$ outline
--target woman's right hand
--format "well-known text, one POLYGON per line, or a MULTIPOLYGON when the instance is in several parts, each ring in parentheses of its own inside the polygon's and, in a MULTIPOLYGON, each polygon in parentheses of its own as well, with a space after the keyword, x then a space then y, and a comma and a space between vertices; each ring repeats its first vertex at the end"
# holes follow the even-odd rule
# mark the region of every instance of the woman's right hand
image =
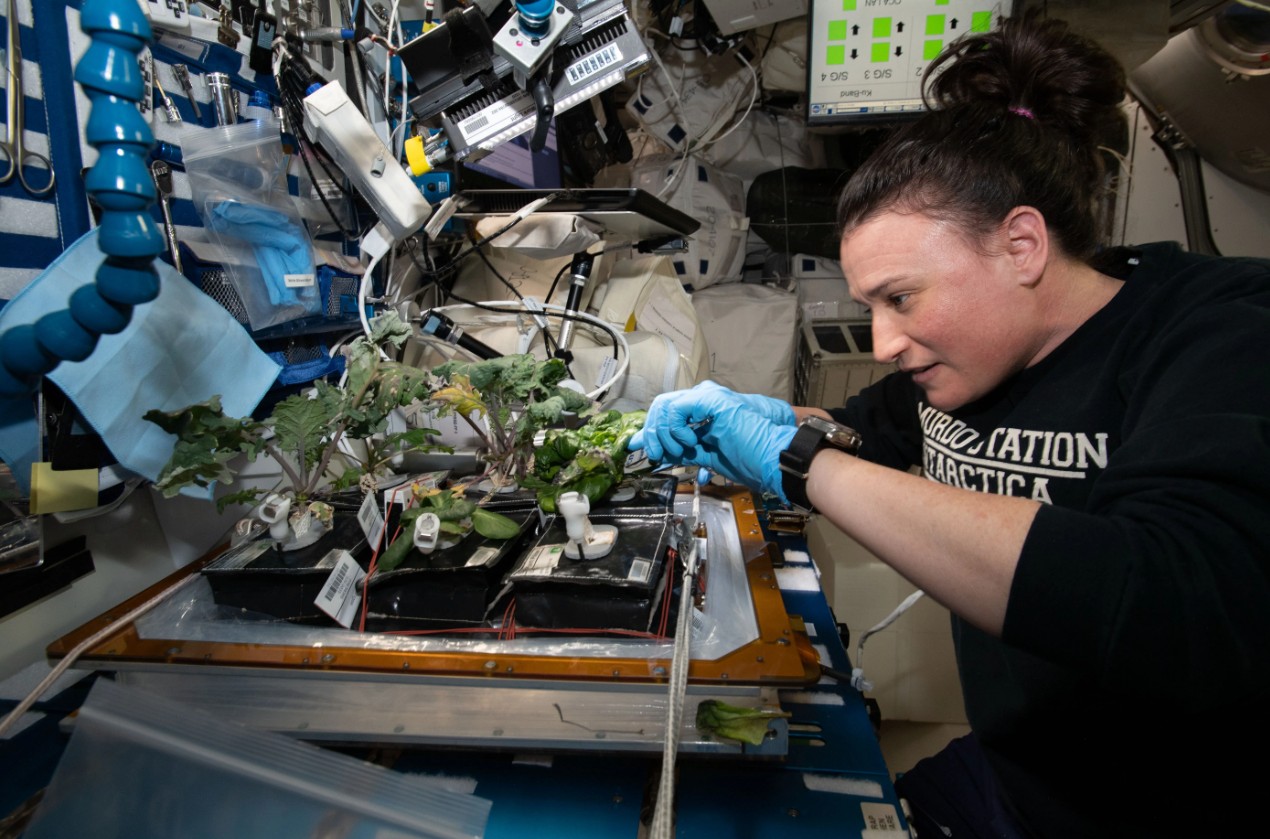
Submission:
POLYGON ((784 499, 779 461, 779 454, 786 449, 795 432, 793 410, 787 404, 773 399, 775 405, 749 402, 749 397, 735 393, 712 382, 706 382, 691 389, 663 394, 654 400, 643 429, 635 434, 628 446, 631 450, 645 450, 650 460, 665 464, 690 464, 707 468, 737 482, 784 499), (781 419, 774 422, 768 415, 750 409, 751 403, 781 419))

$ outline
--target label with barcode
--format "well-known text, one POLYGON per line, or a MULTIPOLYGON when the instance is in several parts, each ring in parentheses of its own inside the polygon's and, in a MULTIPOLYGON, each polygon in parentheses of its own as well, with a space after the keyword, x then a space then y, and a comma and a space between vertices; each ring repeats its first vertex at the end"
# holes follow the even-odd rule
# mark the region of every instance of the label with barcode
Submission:
POLYGON ((699 635, 704 631, 707 619, 703 612, 693 605, 690 618, 693 633, 699 635))
POLYGON ((385 525, 384 515, 380 512, 374 493, 368 492, 365 497, 358 511, 357 519, 372 549, 380 548, 380 542, 385 525))
POLYGON ((640 583, 645 583, 648 579, 652 568, 652 564, 648 559, 640 558, 635 558, 632 563, 627 576, 628 581, 640 583))
POLYGON ((314 604, 345 628, 350 627, 361 600, 357 585, 367 576, 348 551, 338 550, 335 565, 314 604))
POLYGON ((535 112, 532 96, 523 91, 517 92, 484 108, 478 113, 459 122, 457 126, 465 142, 470 145, 474 145, 481 139, 496 134, 516 122, 531 117, 535 112))
POLYGON ((472 555, 465 564, 465 567, 481 567, 493 564, 499 554, 498 549, 486 546, 475 550, 472 555))
POLYGON ((541 545, 533 549, 526 558, 518 573, 526 575, 549 576, 558 564, 563 553, 564 545, 558 544, 554 545, 541 545))
POLYGON ((621 60, 622 56, 616 44, 610 44, 597 52, 587 56, 567 68, 566 73, 571 84, 577 84, 596 74, 621 60))
POLYGON ((310 273, 305 273, 301 274, 283 274, 285 288, 305 288, 312 287, 315 282, 315 275, 310 273))

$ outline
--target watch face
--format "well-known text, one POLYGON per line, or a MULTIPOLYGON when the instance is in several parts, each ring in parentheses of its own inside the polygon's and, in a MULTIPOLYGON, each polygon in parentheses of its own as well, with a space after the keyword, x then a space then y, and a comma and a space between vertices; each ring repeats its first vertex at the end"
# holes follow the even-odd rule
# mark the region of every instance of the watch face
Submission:
POLYGON ((849 451, 854 451, 861 444, 861 437, 855 430, 831 421, 815 416, 809 416, 804 421, 804 425, 821 432, 825 435, 825 441, 831 445, 849 451))
POLYGON ((805 418, 804 423, 806 425, 829 434, 841 428, 838 424, 820 417, 812 415, 805 418))

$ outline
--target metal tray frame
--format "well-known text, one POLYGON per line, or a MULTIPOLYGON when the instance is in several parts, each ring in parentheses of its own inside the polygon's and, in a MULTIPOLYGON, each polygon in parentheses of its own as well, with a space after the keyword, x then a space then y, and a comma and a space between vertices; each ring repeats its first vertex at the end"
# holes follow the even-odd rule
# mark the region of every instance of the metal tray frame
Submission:
MULTIPOLYGON (((426 652, 357 648, 327 644, 316 650, 312 645, 233 643, 167 638, 142 638, 134 621, 124 625, 80 656, 79 665, 100 669, 161 669, 175 666, 231 668, 263 668, 313 676, 367 674, 414 682, 431 678, 478 677, 482 679, 659 684, 668 682, 670 658, 614 657, 590 658, 550 655, 497 654, 462 652, 426 652)), ((697 685, 784 687, 814 684, 820 677, 818 657, 800 622, 786 612, 751 494, 745 489, 708 487, 702 493, 731 503, 760 637, 714 660, 691 660, 688 680, 697 685)), ((212 557, 196 561, 52 643, 46 650, 50 659, 58 659, 132 609, 183 578, 196 574, 212 557)))

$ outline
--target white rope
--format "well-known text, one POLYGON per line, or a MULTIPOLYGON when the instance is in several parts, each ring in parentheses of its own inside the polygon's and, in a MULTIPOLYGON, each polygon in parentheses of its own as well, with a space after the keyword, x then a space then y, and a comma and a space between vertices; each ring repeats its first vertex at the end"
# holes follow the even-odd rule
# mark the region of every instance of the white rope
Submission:
POLYGON ((698 559, 698 548, 700 544, 696 538, 691 538, 681 584, 681 596, 676 625, 668 694, 668 705, 660 782, 650 832, 650 839, 670 839, 673 835, 675 773, 690 660, 691 616, 694 608, 692 594, 698 559))

